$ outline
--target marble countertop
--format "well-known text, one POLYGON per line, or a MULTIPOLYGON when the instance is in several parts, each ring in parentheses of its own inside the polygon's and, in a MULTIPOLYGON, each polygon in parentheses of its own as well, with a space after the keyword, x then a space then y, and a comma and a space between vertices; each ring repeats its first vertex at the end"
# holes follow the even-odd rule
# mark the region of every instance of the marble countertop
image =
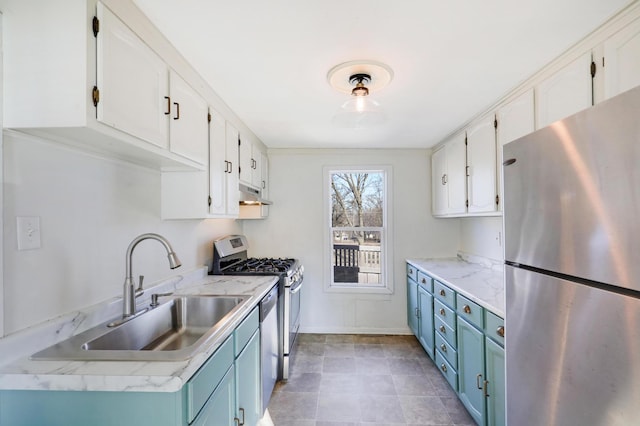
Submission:
POLYGON ((246 295, 251 296, 248 302, 234 314, 220 336, 204 344, 193 357, 187 360, 166 362, 162 361, 57 361, 30 360, 29 356, 43 348, 72 336, 104 321, 117 316, 112 305, 121 310, 121 301, 116 300, 62 317, 47 324, 1 339, 0 352, 23 353, 0 367, 0 390, 47 390, 104 391, 171 392, 179 391, 199 368, 215 351, 268 292, 279 279, 275 276, 208 276, 204 268, 188 279, 180 277, 153 288, 153 292, 175 291, 176 295, 196 294, 215 295, 246 295), (55 340, 51 340, 51 334, 56 335, 55 340), (44 346, 38 342, 47 341, 44 346))
POLYGON ((503 318, 505 311, 503 264, 495 262, 474 262, 474 259, 456 257, 458 258, 434 259, 407 259, 407 262, 450 287, 457 292, 503 318))

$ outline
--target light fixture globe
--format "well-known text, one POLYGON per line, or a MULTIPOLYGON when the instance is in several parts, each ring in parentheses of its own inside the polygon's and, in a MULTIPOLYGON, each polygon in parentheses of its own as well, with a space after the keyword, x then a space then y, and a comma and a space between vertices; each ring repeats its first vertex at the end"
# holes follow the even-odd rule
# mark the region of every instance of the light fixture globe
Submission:
POLYGON ((380 107, 379 103, 369 97, 370 90, 378 90, 384 87, 391 81, 393 74, 390 68, 384 64, 371 61, 352 61, 337 66, 331 69, 327 76, 329 84, 337 90, 351 95, 351 99, 344 102, 339 110, 333 117, 332 121, 335 126, 346 128, 362 128, 371 127, 381 124, 386 120, 386 116, 380 107))

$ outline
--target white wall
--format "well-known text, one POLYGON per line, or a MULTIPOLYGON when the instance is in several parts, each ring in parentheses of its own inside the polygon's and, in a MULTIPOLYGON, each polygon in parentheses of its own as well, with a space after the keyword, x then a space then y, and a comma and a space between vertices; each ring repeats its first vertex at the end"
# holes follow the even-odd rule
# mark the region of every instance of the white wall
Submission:
POLYGON ((137 247, 133 257, 134 277, 144 273, 147 286, 153 282, 208 263, 212 255, 211 240, 233 232, 241 232, 241 223, 230 220, 184 221, 160 221, 160 173, 129 164, 100 158, 77 152, 59 145, 16 133, 6 133, 4 139, 4 317, 5 335, 71 311, 121 295, 125 272, 125 254, 130 241, 143 232, 157 232, 168 238, 183 264, 181 268, 170 271, 164 248, 155 241, 144 241, 137 247), (16 216, 40 216, 42 247, 36 250, 17 251, 16 216))
POLYGON ((294 150, 280 149, 269 151, 270 169, 270 197, 274 203, 270 208, 269 218, 261 221, 245 221, 244 228, 251 245, 250 254, 256 256, 276 256, 300 258, 305 268, 305 284, 303 288, 301 329, 305 332, 372 333, 408 332, 406 321, 406 276, 404 262, 406 258, 455 256, 459 241, 459 219, 434 219, 431 214, 430 150, 294 150), (324 282, 329 279, 329 271, 323 264, 323 234, 325 227, 322 211, 323 205, 322 193, 323 165, 362 165, 392 165, 393 197, 394 197, 392 242, 394 246, 393 273, 395 292, 391 295, 370 295, 324 292, 324 282))
POLYGON ((470 217, 461 219, 460 251, 471 254, 491 259, 500 261, 504 260, 503 250, 502 217, 470 217))

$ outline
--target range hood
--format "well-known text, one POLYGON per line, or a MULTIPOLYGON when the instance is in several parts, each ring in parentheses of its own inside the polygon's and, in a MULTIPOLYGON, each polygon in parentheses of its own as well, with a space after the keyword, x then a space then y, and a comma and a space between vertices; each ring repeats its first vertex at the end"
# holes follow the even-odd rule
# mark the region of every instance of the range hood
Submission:
POLYGON ((261 191, 257 189, 242 183, 239 184, 240 200, 240 205, 271 205, 272 202, 261 197, 261 191))

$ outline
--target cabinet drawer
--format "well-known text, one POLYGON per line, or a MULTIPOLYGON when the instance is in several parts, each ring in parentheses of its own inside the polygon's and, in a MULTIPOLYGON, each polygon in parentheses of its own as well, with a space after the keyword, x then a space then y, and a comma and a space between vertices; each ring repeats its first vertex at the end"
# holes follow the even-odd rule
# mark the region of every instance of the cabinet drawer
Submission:
POLYGON ((424 273, 420 271, 417 272, 418 281, 419 285, 421 285, 428 292, 432 294, 433 294, 433 281, 431 277, 424 273))
POLYGON ((457 359, 457 350, 448 343, 440 334, 436 333, 435 338, 436 347, 440 354, 445 357, 452 366, 457 369, 458 360, 457 359))
POLYGON ((458 377, 457 372, 442 355, 439 351, 436 351, 436 364, 451 386, 457 393, 458 390, 458 377))
POLYGON ((456 329, 456 317, 455 313, 452 309, 445 305, 439 300, 435 299, 434 302, 434 315, 439 318, 452 329, 456 329))
POLYGON ((504 320, 498 316, 491 312, 485 310, 485 326, 484 331, 487 336, 501 345, 504 346, 504 320))
POLYGON ((435 317, 434 325, 435 323, 436 334, 440 334, 453 348, 457 348, 456 333, 455 329, 451 327, 442 321, 439 317, 435 317))
POLYGON ((236 358, 249 341, 259 326, 259 311, 257 306, 234 331, 234 353, 236 358))
POLYGON ((205 363, 188 382, 186 386, 187 400, 187 414, 188 422, 191 423, 232 365, 234 360, 233 345, 233 338, 229 337, 205 363))
POLYGON ((409 277, 415 281, 417 281, 417 269, 416 267, 412 265, 407 263, 406 266, 406 270, 408 278, 409 277))
POLYGON ((447 305, 455 309, 455 292, 448 287, 442 283, 434 279, 434 296, 443 301, 447 305))
POLYGON ((481 329, 483 329, 484 324, 483 321, 484 316, 483 312, 484 310, 481 306, 474 302, 459 294, 457 294, 457 313, 463 318, 472 324, 481 329))

